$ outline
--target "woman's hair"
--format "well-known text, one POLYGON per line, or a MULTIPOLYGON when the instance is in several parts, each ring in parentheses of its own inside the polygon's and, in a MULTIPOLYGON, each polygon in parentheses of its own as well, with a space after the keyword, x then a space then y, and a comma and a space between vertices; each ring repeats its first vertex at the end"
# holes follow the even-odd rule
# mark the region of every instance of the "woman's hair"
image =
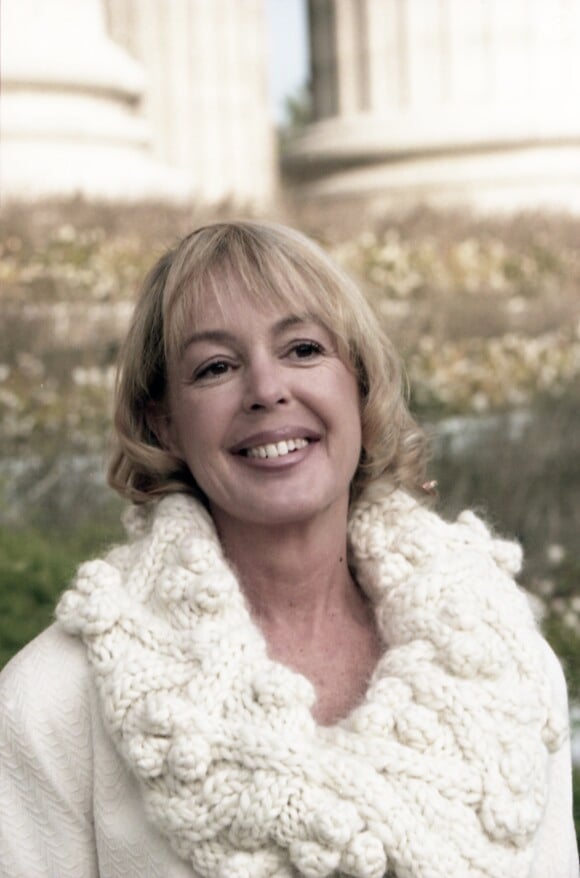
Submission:
POLYGON ((425 477, 426 439, 407 409, 400 360, 361 291, 321 248, 299 232, 266 222, 238 221, 211 224, 197 229, 161 258, 146 276, 119 359, 114 420, 114 445, 109 467, 109 484, 122 495, 139 504, 171 492, 184 491, 205 499, 184 462, 163 448, 153 428, 155 411, 163 411, 167 387, 167 362, 178 353, 208 295, 215 296, 219 302, 243 293, 257 307, 274 304, 288 309, 290 313, 309 314, 322 323, 335 337, 339 355, 356 372, 360 393, 363 450, 350 495, 355 499, 365 485, 386 474, 394 485, 417 493, 425 477))

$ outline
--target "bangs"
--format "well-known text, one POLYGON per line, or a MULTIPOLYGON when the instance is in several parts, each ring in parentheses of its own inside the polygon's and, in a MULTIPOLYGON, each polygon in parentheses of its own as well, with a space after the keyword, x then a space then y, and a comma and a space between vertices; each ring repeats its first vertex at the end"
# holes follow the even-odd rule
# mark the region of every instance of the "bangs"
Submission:
POLYGON ((294 240, 291 247, 283 240, 256 240, 251 235, 229 234, 226 240, 213 241, 213 247, 200 247, 198 241, 194 252, 176 260, 167 281, 164 306, 164 340, 167 359, 179 356, 188 335, 196 326, 208 301, 216 302, 220 309, 243 297, 251 308, 259 310, 275 307, 291 316, 310 317, 323 325, 335 338, 339 355, 351 364, 355 362, 358 345, 353 336, 352 306, 345 295, 345 282, 352 285, 316 246, 302 246, 303 253, 298 252, 294 240))

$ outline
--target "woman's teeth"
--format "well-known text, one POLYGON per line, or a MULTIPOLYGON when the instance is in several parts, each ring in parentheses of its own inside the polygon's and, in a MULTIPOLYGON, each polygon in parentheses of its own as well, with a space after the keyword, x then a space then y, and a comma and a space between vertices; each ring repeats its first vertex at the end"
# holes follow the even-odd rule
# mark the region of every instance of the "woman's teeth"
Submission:
POLYGON ((271 443, 246 449, 245 456, 253 458, 275 458, 286 455, 291 452, 308 446, 308 440, 301 438, 297 438, 278 442, 279 443, 271 443))

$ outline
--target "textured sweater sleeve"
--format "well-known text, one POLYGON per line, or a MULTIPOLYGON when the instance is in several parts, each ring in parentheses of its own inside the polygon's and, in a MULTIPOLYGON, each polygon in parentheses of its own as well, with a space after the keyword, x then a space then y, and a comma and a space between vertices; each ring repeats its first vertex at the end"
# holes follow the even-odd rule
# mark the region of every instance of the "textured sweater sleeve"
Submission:
MULTIPOLYGON (((536 841, 534 863, 530 878, 578 878, 579 874, 578 852, 572 813, 571 755, 569 743, 550 757, 548 802, 542 823, 536 841)), ((545 662, 552 689, 554 703, 565 716, 567 710, 567 697, 565 680, 559 662, 549 646, 545 643, 545 662)))
POLYGON ((13 659, 0 675, 0 878, 95 878, 98 874, 92 825, 92 781, 90 717, 87 683, 87 670, 82 644, 53 627, 42 634, 13 659))

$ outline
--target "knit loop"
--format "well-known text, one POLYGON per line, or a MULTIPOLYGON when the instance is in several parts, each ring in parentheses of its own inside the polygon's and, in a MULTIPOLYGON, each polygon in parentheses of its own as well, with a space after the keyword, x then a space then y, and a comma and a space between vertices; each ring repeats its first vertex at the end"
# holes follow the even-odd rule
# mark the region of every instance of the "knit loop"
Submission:
POLYGON ((188 736, 182 735, 171 746, 168 752, 168 765, 171 771, 177 779, 185 783, 196 781, 206 776, 212 760, 211 749, 208 743, 203 737, 192 735, 188 736))
POLYGON ((356 834, 341 857, 340 866, 341 872, 354 878, 383 878, 386 874, 388 867, 388 863, 382 842, 370 832, 366 831, 356 834))
POLYGON ((336 870, 340 862, 340 855, 338 851, 327 848, 313 841, 299 841, 291 844, 289 849, 290 859, 304 878, 329 878, 336 870))

